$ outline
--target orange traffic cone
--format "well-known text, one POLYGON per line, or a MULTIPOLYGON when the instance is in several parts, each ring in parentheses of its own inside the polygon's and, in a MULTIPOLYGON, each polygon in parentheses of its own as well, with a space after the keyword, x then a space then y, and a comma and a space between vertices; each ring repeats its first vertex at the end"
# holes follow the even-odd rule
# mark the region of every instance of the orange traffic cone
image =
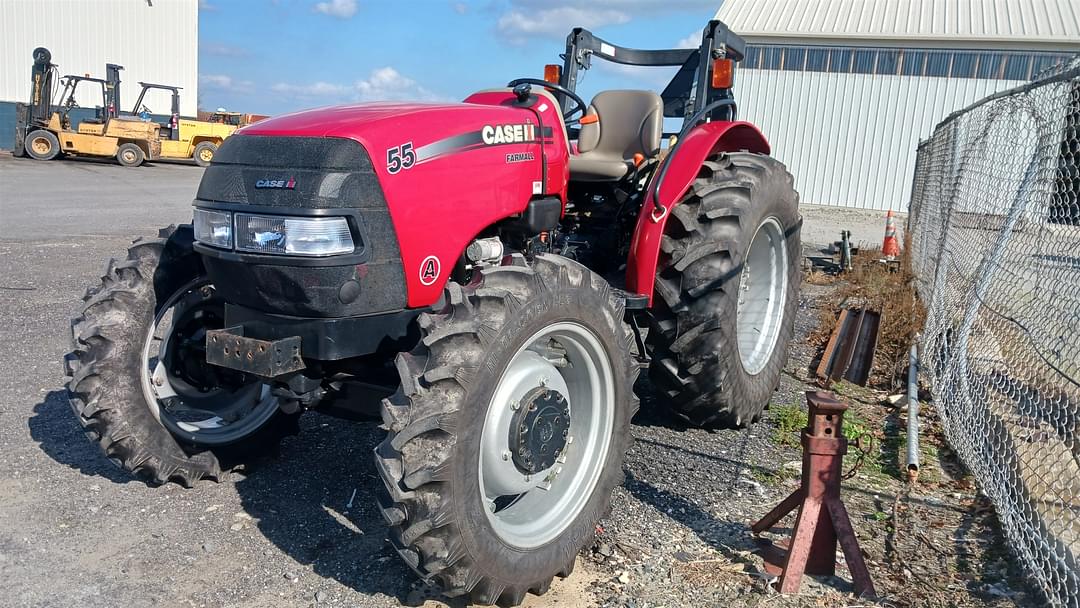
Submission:
POLYGON ((892 210, 887 212, 885 234, 882 249, 883 256, 890 257, 895 257, 900 255, 900 249, 896 234, 896 228, 892 210))

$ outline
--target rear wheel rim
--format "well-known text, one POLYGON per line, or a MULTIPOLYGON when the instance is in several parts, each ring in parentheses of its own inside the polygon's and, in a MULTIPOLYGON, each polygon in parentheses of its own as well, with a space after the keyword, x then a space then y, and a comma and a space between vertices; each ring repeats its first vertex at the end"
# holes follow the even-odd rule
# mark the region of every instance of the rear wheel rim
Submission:
POLYGON ((128 163, 132 163, 136 161, 136 156, 134 152, 130 150, 125 150, 121 153, 124 161, 128 163))
POLYGON ((47 138, 39 136, 33 139, 31 145, 34 152, 40 155, 46 155, 50 152, 52 147, 51 144, 47 138))
MULTIPOLYGON (((572 524, 588 503, 605 469, 613 434, 616 407, 613 365, 600 341, 590 330, 575 322, 558 322, 533 334, 513 356, 502 375, 490 402, 480 440, 479 482, 484 511, 495 534, 506 544, 530 550, 554 540, 572 524), (562 398, 569 415, 569 425, 557 458, 552 465, 535 472, 526 473, 514 459, 511 432, 519 429, 515 417, 538 390, 562 398)), ((539 438, 551 435, 550 430, 563 428, 556 424, 533 426, 539 438)))
POLYGON ((788 287, 788 259, 783 228, 777 218, 769 217, 758 226, 748 248, 741 273, 736 317, 738 349, 741 363, 748 374, 755 375, 763 371, 772 359, 784 322, 784 308, 788 287))
POLYGON ((203 148, 200 152, 200 159, 203 161, 208 163, 212 161, 213 155, 213 151, 207 148, 203 148))
POLYGON ((207 279, 202 278, 191 282, 177 290, 158 311, 146 334, 141 359, 141 380, 143 395, 155 418, 173 434, 197 444, 209 446, 229 444, 240 440, 258 431, 278 410, 279 400, 270 393, 270 387, 255 378, 213 366, 205 362, 205 330, 224 327, 223 303, 207 279), (200 340, 202 345, 202 360, 198 360, 200 340))

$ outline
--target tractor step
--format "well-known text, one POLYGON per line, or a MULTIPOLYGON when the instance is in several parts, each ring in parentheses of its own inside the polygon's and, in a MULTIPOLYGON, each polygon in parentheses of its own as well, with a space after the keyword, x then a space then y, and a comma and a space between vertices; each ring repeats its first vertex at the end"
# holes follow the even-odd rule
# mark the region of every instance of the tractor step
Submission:
POLYGON ((648 296, 627 292, 621 289, 615 288, 616 295, 624 300, 626 310, 645 310, 648 306, 648 296))

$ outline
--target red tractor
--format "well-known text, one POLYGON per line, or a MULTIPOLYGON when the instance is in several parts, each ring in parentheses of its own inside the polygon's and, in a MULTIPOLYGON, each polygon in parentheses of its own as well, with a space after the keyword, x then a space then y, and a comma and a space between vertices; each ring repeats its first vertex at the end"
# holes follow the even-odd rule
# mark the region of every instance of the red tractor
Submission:
POLYGON ((699 49, 644 51, 618 47, 576 28, 568 38, 564 65, 546 68, 547 80, 523 78, 452 104, 375 103, 299 112, 258 122, 224 141, 197 189, 193 222, 134 243, 123 261, 111 263, 73 324, 74 352, 67 357, 71 406, 89 435, 115 463, 155 484, 213 479, 274 447, 306 409, 351 413, 377 403, 388 435, 373 454, 385 487, 380 506, 399 554, 422 576, 475 603, 515 605, 529 592, 544 593, 555 575, 567 576, 623 478, 622 463, 638 401, 633 390, 639 368, 647 368, 659 398, 692 423, 733 427, 756 421, 777 385, 792 332, 798 291, 801 223, 792 179, 755 126, 736 120, 732 65, 743 56, 744 42, 715 20, 705 28, 699 49), (631 65, 682 66, 663 94, 641 90, 604 90, 587 103, 575 93, 578 75, 595 58, 631 65), (663 118, 682 117, 684 125, 669 147, 663 118))

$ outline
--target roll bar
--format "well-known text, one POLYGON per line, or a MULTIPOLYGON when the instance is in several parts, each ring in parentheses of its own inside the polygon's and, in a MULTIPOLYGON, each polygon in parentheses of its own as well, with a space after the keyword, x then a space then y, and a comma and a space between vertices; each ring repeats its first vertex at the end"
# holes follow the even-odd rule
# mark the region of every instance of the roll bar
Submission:
MULTIPOLYGON (((575 92, 580 71, 590 69, 592 56, 623 65, 640 66, 682 66, 662 94, 666 117, 689 118, 719 99, 734 99, 730 89, 710 90, 712 59, 726 57, 740 62, 745 54, 746 42, 719 20, 711 20, 703 30, 699 48, 642 50, 618 46, 596 36, 585 28, 573 28, 566 40, 566 52, 562 56, 564 62, 559 84, 575 92)), ((721 104, 725 111, 734 117, 734 104, 721 104)), ((567 103, 563 100, 564 111, 567 103)))

